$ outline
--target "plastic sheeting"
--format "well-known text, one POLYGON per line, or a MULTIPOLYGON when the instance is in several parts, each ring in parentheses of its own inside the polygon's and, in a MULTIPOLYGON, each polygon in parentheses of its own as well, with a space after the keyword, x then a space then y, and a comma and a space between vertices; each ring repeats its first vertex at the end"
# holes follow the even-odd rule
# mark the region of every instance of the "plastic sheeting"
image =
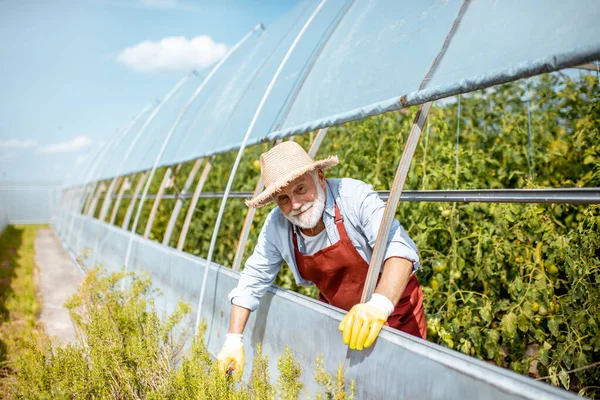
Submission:
MULTIPOLYGON (((566 2, 559 0, 472 0, 430 80, 418 90, 434 59, 438 55, 463 2, 456 0, 415 1, 411 0, 329 0, 318 14, 291 56, 259 116, 247 145, 305 132, 417 104, 591 61, 600 57, 600 2, 593 0, 566 2)), ((238 148, 270 81, 289 47, 317 4, 317 0, 306 0, 264 30, 257 32, 226 61, 190 106, 178 125, 159 165, 169 165, 238 148)), ((165 137, 174 124, 177 116, 195 88, 191 79, 189 85, 153 120, 120 174, 146 170, 152 166, 165 137)), ((119 148, 101 170, 103 178, 115 176, 114 162, 124 150, 119 148)), ((120 147, 127 147, 124 139, 120 147)))
POLYGON ((55 186, 44 184, 34 184, 21 183, 19 184, 5 184, 0 186, 0 233, 7 224, 28 224, 51 223, 57 203, 57 197, 61 186, 55 186))

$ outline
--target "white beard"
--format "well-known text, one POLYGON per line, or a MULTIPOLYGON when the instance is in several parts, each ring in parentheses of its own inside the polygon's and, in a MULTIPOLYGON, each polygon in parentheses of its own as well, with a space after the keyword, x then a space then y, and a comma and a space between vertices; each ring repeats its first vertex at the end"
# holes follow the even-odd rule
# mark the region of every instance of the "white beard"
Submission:
POLYGON ((284 216, 293 224, 303 229, 310 229, 314 228, 322 217, 325 205, 325 194, 320 184, 316 180, 317 188, 317 197, 314 201, 305 203, 299 210, 293 210, 288 214, 284 216))

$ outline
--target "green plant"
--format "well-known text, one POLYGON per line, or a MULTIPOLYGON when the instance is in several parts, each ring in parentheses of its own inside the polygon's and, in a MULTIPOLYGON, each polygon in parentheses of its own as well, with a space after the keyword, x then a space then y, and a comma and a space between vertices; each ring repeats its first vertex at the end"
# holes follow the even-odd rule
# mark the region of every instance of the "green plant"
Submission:
MULTIPOLYGON (((83 283, 67 304, 77 331, 78 341, 62 347, 54 345, 42 332, 20 338, 25 344, 17 356, 12 378, 4 390, 6 397, 29 399, 86 398, 155 399, 184 399, 195 398, 212 399, 261 400, 275 398, 275 388, 271 385, 267 357, 263 355, 261 347, 257 347, 249 384, 237 383, 230 377, 221 375, 204 343, 206 327, 204 322, 185 352, 185 344, 189 334, 183 327, 189 324, 190 306, 180 302, 175 311, 161 319, 155 310, 154 299, 158 293, 152 289, 151 280, 146 276, 124 271, 108 274, 98 267, 89 270, 83 283), (124 279, 128 288, 121 287, 124 279)), ((279 360, 278 398, 297 399, 302 385, 300 381, 300 368, 287 348, 279 360)))
POLYGON ((20 355, 27 351, 27 337, 34 335, 42 329, 36 318, 40 310, 39 302, 36 296, 36 285, 37 269, 34 257, 34 242, 37 230, 43 226, 14 226, 8 225, 0 237, 0 397, 6 397, 12 383, 17 360, 20 355))
MULTIPOLYGON (((600 259, 598 225, 600 210, 597 206, 560 204, 422 203, 401 203, 396 216, 418 245, 422 266, 418 276, 424 287, 429 340, 536 378, 549 376, 548 381, 590 396, 599 395, 600 367, 588 367, 598 360, 600 331, 598 325, 600 291, 598 273, 600 259)), ((596 75, 584 75, 577 79, 556 73, 491 88, 462 96, 460 119, 454 102, 438 102, 432 110, 413 161, 405 189, 449 189, 585 187, 600 187, 600 88, 596 75), (529 149, 527 99, 531 98, 531 154, 529 149), (456 133, 459 124, 458 168, 456 168, 456 133)), ((341 163, 328 172, 328 177, 352 177, 372 184, 376 190, 389 190, 407 136, 416 111, 415 107, 330 128, 317 156, 339 155, 341 163)), ((246 211, 241 199, 229 199, 212 261, 231 266, 246 211)), ((206 258, 220 199, 200 199, 184 251, 206 258)), ((233 190, 252 191, 258 175, 257 159, 270 144, 262 144, 245 150, 233 190)), ((218 155, 204 191, 223 191, 236 151, 218 155)), ((275 284, 316 298, 316 288, 298 288, 289 269, 285 265, 275 284)), ((256 244, 260 229, 271 206, 257 211, 245 250, 246 259, 256 244)), ((307 148, 314 133, 294 138, 307 148)), ((161 239, 164 225, 157 223, 152 236, 161 239)))

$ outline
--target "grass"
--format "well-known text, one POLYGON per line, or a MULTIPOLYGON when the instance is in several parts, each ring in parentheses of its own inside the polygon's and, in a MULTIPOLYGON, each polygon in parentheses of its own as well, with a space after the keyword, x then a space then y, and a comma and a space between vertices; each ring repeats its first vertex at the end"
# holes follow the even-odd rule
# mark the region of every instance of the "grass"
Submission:
POLYGON ((37 321, 37 316, 40 310, 40 305, 36 295, 36 286, 37 268, 34 257, 35 256, 34 243, 37 230, 43 227, 42 225, 29 225, 25 226, 7 226, 0 238, 0 397, 6 398, 7 385, 12 378, 18 357, 26 350, 29 338, 42 330, 37 321))

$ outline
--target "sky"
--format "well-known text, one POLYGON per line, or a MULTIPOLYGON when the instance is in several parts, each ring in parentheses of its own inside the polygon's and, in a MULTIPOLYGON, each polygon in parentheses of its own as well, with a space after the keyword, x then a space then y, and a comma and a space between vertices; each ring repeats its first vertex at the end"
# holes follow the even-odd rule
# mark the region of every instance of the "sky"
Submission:
POLYGON ((216 62, 259 22, 268 25, 293 7, 300 0, 214 0, 210 1, 174 0, 80 0, 64 1, 0 0, 0 178, 0 182, 63 182, 78 167, 82 168, 94 153, 150 103, 165 96, 176 83, 193 69, 202 71, 216 62))

